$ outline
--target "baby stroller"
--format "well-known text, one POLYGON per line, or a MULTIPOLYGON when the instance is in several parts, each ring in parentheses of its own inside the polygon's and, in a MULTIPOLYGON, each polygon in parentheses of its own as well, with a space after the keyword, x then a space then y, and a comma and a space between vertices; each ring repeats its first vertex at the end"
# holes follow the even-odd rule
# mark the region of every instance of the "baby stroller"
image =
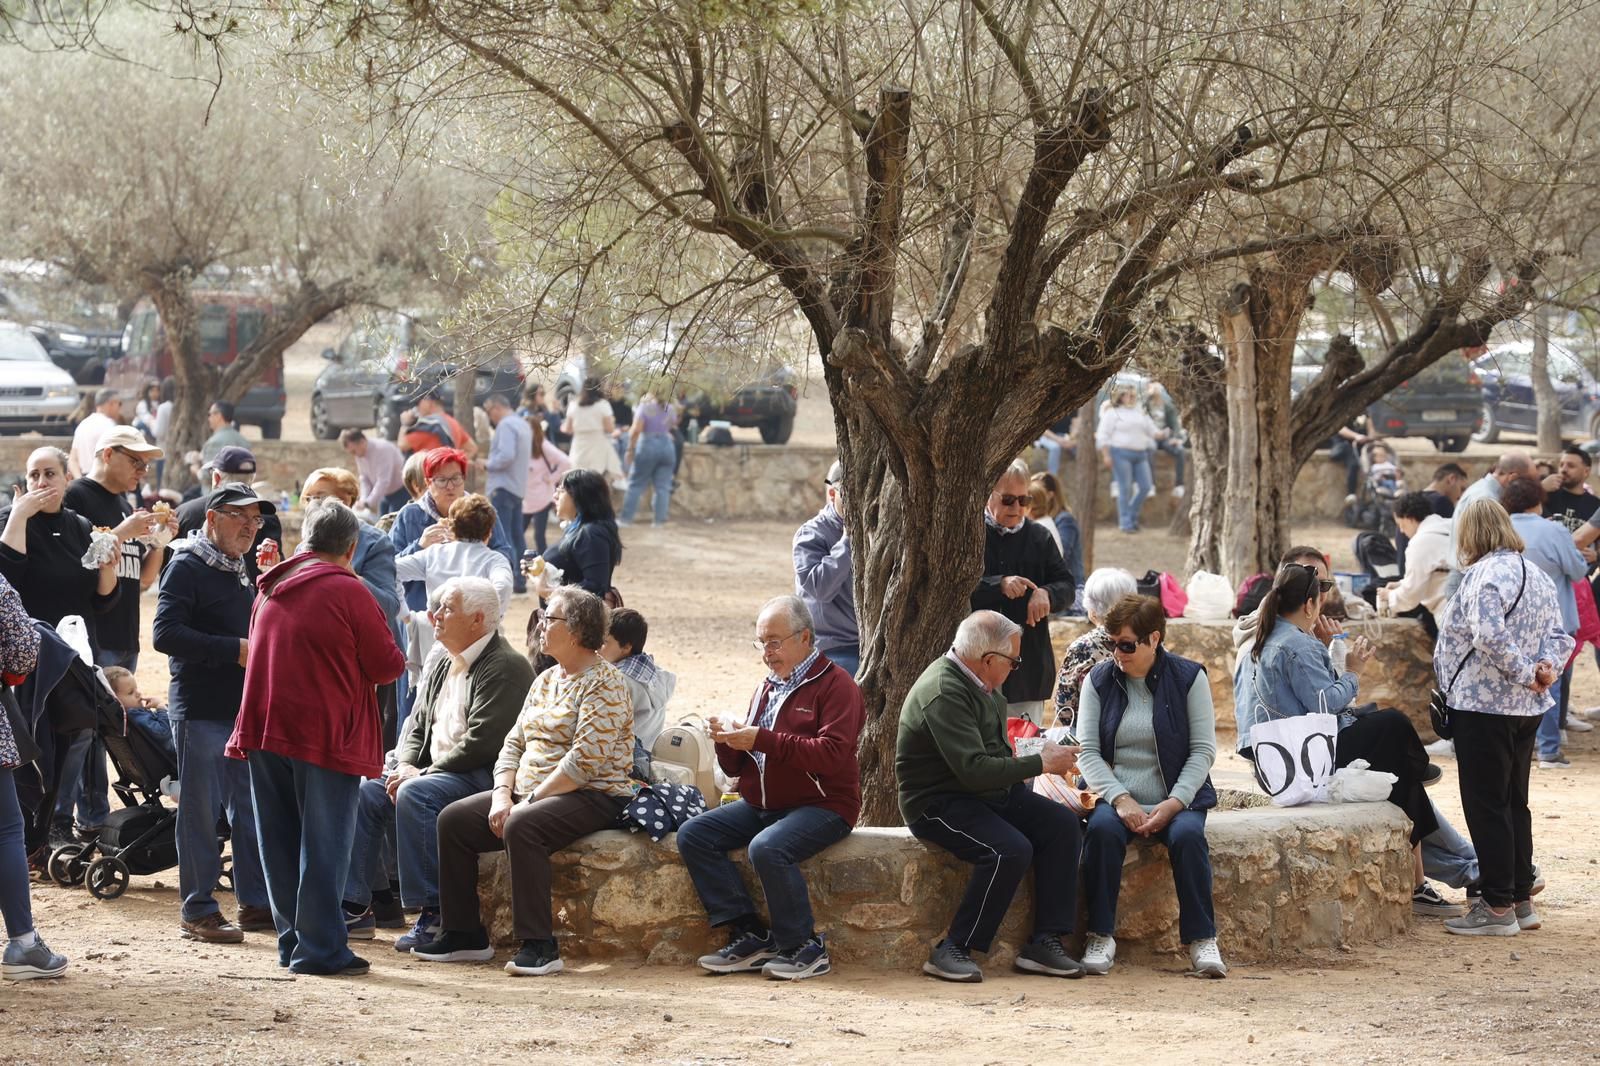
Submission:
POLYGON ((84 883, 93 897, 109 900, 121 896, 127 890, 131 874, 154 874, 177 866, 176 811, 161 804, 161 786, 164 779, 177 780, 175 760, 161 745, 127 720, 126 714, 95 671, 92 682, 106 697, 95 699, 97 727, 117 775, 111 786, 124 808, 112 812, 95 838, 85 843, 70 843, 56 849, 48 860, 47 875, 64 888, 84 883))
POLYGON ((1362 455, 1363 476, 1356 496, 1347 499, 1342 520, 1351 528, 1377 531, 1392 542, 1398 532, 1393 515, 1393 504, 1405 491, 1404 480, 1393 460, 1377 463, 1373 462, 1373 449, 1378 446, 1384 447, 1386 454, 1389 448, 1375 443, 1367 444, 1362 455))

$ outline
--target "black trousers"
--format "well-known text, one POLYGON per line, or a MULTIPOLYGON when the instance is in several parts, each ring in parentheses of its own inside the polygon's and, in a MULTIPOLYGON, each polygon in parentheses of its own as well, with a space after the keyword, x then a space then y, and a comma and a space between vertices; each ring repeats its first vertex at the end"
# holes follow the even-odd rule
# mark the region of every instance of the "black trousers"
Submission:
POLYGON ((1483 898, 1492 907, 1501 908, 1530 898, 1534 878, 1531 814, 1528 804, 1530 768, 1540 717, 1503 715, 1453 710, 1451 716, 1463 810, 1469 833, 1478 857, 1483 898))
POLYGON ((1413 845, 1438 829, 1437 816, 1421 782, 1429 764, 1428 756, 1416 731, 1407 717, 1398 710, 1384 708, 1356 718, 1354 723, 1338 732, 1335 767, 1343 767, 1358 759, 1365 759, 1373 769, 1394 774, 1399 778, 1391 791, 1389 801, 1404 811, 1413 823, 1410 840, 1413 845))
POLYGON ((1024 783, 1014 784, 1001 804, 994 805, 967 794, 940 795, 908 828, 915 837, 944 848, 975 868, 948 930, 948 938, 961 946, 987 952, 1027 870, 1033 869, 1035 888, 1034 934, 1067 934, 1075 923, 1079 861, 1082 847, 1082 826, 1078 816, 1067 807, 1032 792, 1024 783))

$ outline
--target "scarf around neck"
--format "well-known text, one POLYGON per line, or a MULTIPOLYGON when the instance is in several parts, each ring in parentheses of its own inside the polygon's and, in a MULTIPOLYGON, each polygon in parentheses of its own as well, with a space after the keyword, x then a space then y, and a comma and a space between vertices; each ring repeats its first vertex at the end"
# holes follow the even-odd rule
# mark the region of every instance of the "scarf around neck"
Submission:
POLYGON ((986 509, 983 514, 986 526, 997 531, 1003 536, 1009 536, 1020 532, 1027 524, 1026 516, 1017 526, 1009 528, 1000 525, 986 509))
POLYGON ((175 542, 170 546, 174 555, 184 552, 190 552, 196 555, 208 566, 214 569, 234 574, 242 586, 248 588, 250 581, 243 558, 233 559, 228 557, 206 537, 203 528, 194 530, 185 540, 175 542))

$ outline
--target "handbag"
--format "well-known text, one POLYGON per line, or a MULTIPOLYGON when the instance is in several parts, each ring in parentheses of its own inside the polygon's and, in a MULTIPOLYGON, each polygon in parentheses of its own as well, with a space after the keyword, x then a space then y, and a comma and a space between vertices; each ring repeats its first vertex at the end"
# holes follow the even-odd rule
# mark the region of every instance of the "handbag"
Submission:
POLYGON ((1253 726, 1250 739, 1254 756, 1253 770, 1257 781, 1275 806, 1290 807, 1326 800, 1325 789, 1335 770, 1336 739, 1340 720, 1334 713, 1312 713, 1262 721, 1253 726))
MULTIPOLYGON (((1440 739, 1449 740, 1453 738, 1453 727, 1451 723, 1452 708, 1449 706, 1447 694, 1453 686, 1476 649, 1471 646, 1462 659, 1444 690, 1435 687, 1430 694, 1429 710, 1430 722, 1435 733, 1440 739)), ((1505 616, 1507 621, 1519 604, 1525 590, 1527 569, 1527 562, 1523 558, 1519 590, 1505 616)))

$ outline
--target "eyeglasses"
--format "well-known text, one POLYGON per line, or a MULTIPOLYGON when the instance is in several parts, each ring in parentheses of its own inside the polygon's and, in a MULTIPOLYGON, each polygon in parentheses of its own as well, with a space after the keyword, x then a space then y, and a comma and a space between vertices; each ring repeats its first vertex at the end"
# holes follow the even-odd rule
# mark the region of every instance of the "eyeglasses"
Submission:
POLYGON ((1130 655, 1135 653, 1146 641, 1142 639, 1137 641, 1118 640, 1113 642, 1113 646, 1114 650, 1125 655, 1130 655))
POLYGON ((1008 671, 1014 671, 1020 667, 1022 660, 1020 657, 1012 657, 1004 653, 996 651, 992 651, 984 654, 983 658, 987 658, 990 656, 996 656, 1008 660, 1008 671))
POLYGON ((1000 505, 1005 507, 1018 506, 1028 506, 1031 502, 1031 496, 1028 494, 1012 495, 1006 494, 1002 494, 997 497, 1000 505))
POLYGON ((121 447, 115 447, 113 450, 127 458, 137 470, 143 470, 147 469, 149 465, 149 461, 121 447))
POLYGON ((775 652, 787 641, 797 635, 799 631, 795 631, 783 637, 765 641, 753 640, 750 645, 756 650, 766 652, 775 652))
POLYGON ((546 625, 552 622, 566 622, 565 616, 558 616, 547 613, 544 617, 546 625))
POLYGON ((260 515, 250 515, 244 512, 223 508, 218 508, 217 513, 234 520, 239 521, 253 528, 259 528, 264 525, 265 517, 260 515))
POLYGON ((429 479, 431 484, 444 488, 453 488, 463 486, 465 482, 464 476, 453 476, 451 477, 437 477, 429 479))

